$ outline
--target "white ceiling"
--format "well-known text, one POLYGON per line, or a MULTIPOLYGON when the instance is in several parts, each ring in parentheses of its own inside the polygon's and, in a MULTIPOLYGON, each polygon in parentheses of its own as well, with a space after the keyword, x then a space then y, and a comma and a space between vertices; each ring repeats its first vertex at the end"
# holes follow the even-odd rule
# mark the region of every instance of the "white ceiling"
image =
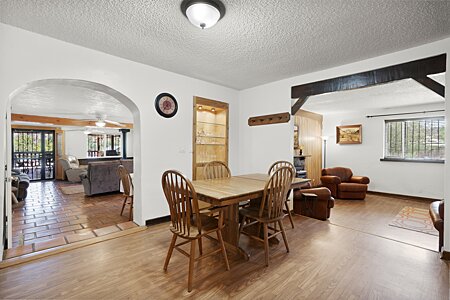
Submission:
POLYGON ((227 10, 224 18, 216 26, 202 31, 190 24, 180 11, 181 0, 116 0, 104 1, 72 0, 1 0, 0 5, 0 21, 15 26, 118 56, 171 71, 238 89, 242 89, 273 81, 385 54, 444 38, 450 36, 450 1, 393 0, 223 0, 227 10))
MULTIPOLYGON (((325 115, 350 112, 362 112, 366 113, 376 111, 398 108, 405 108, 413 106, 422 106, 439 105, 443 106, 445 99, 412 79, 397 81, 390 83, 371 87, 319 95, 309 97, 307 101, 301 109, 325 115)), ((429 76, 436 81, 444 85, 445 77, 445 73, 429 76)))
POLYGON ((92 119, 103 118, 114 121, 120 122, 133 123, 133 116, 129 109, 122 104, 115 98, 105 93, 87 88, 65 84, 51 84, 47 83, 40 86, 34 86, 27 88, 15 97, 11 104, 13 113, 78 119, 92 119))

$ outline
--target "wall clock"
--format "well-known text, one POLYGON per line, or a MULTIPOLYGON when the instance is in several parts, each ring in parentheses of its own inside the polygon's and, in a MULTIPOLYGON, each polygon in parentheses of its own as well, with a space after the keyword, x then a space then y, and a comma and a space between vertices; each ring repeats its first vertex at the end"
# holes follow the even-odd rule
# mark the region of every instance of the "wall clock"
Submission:
POLYGON ((178 104, 175 98, 175 97, 168 93, 161 93, 156 97, 155 102, 155 107, 156 111, 163 117, 168 118, 174 117, 177 112, 178 108, 178 104))

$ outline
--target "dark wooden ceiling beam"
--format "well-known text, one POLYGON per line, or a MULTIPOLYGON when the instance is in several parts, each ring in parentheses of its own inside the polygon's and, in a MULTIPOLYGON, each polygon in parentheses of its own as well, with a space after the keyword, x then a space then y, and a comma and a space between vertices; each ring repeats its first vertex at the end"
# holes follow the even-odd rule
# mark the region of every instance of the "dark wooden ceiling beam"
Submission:
POLYGON ((299 98, 302 99, 309 96, 339 91, 349 90, 371 86, 409 78, 422 78, 430 74, 442 73, 446 71, 446 54, 436 56, 378 69, 330 79, 294 86, 291 89, 291 99, 299 98))
POLYGON ((422 76, 424 77, 412 78, 416 81, 442 97, 445 98, 445 87, 441 84, 433 79, 426 76, 422 76))
POLYGON ((308 98, 309 97, 305 97, 303 98, 299 98, 294 104, 291 109, 291 115, 295 115, 306 102, 308 98))

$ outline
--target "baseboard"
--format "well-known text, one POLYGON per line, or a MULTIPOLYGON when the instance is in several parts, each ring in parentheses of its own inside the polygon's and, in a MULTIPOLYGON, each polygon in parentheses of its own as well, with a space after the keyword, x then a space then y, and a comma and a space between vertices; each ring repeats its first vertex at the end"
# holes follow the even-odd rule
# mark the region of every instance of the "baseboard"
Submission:
POLYGON ((443 199, 438 199, 423 197, 407 195, 398 194, 382 192, 374 191, 369 191, 366 193, 370 194, 383 196, 397 198, 405 198, 413 200, 428 201, 430 202, 435 201, 439 201, 443 199))
POLYGON ((166 215, 168 216, 163 216, 158 218, 147 220, 146 221, 146 226, 156 225, 159 224, 169 222, 171 220, 170 215, 166 215))
POLYGON ((450 252, 444 251, 442 251, 441 255, 441 259, 445 260, 450 261, 450 252))

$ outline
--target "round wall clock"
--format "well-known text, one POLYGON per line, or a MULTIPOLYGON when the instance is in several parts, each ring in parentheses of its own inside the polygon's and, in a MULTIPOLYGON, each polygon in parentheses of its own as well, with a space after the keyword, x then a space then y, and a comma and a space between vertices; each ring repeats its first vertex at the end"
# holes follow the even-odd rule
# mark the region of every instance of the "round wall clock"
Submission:
POLYGON ((175 97, 168 93, 161 93, 156 97, 155 102, 155 107, 157 112, 162 116, 166 118, 170 118, 174 116, 177 112, 178 108, 178 105, 176 100, 175 97))

